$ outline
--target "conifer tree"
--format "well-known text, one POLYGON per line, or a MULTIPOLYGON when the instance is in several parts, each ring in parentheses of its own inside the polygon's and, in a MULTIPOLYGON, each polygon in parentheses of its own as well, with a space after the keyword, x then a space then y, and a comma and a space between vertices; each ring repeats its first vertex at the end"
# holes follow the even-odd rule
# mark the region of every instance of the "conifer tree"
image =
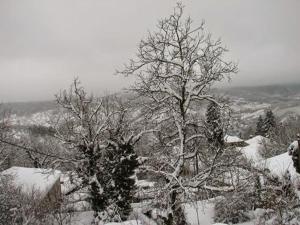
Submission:
POLYGON ((257 122, 256 126, 256 130, 255 134, 258 135, 260 135, 265 136, 264 125, 264 121, 261 115, 260 115, 257 122))
POLYGON ((266 113, 263 125, 263 128, 266 135, 271 129, 276 127, 276 123, 274 114, 273 114, 272 110, 268 110, 266 113))
MULTIPOLYGON (((137 158, 137 156, 132 145, 128 142, 114 141, 109 144, 104 154, 102 167, 102 171, 99 175, 103 177, 102 181, 103 193, 103 200, 105 203, 105 207, 106 215, 103 217, 107 217, 110 219, 107 221, 123 221, 127 219, 131 211, 131 204, 133 200, 133 196, 135 188, 135 180, 131 177, 134 175, 135 171, 139 164, 137 158)), ((100 218, 104 220, 106 218, 100 218)))
POLYGON ((221 115, 220 107, 214 102, 210 102, 207 108, 206 116, 207 132, 206 137, 207 135, 207 139, 210 144, 214 144, 216 147, 220 147, 224 145, 224 134, 222 126, 221 115))

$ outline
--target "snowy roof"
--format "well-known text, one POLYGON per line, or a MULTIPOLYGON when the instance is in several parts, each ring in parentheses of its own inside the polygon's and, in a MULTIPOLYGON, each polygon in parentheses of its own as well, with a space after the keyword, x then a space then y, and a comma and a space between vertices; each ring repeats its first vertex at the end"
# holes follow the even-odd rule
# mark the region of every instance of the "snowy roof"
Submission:
POLYGON ((256 163, 262 160, 262 158, 260 154, 260 151, 264 148, 264 144, 269 142, 269 139, 266 138, 262 136, 258 135, 246 141, 245 141, 248 145, 248 146, 241 148, 241 152, 244 154, 247 159, 252 161, 256 163))
POLYGON ((224 139, 226 143, 233 143, 242 142, 245 141, 240 138, 236 136, 225 135, 224 139))
POLYGON ((258 135, 246 141, 246 143, 250 144, 248 145, 255 144, 261 144, 268 143, 269 141, 269 139, 264 137, 260 135, 258 135))
POLYGON ((128 221, 124 221, 120 223, 115 222, 111 223, 108 223, 104 225, 142 225, 141 221, 137 220, 130 220, 128 221))
POLYGON ((13 184, 17 187, 20 187, 23 193, 32 193, 32 191, 37 191, 42 194, 46 194, 60 177, 61 172, 57 170, 46 169, 34 168, 16 167, 12 167, 2 172, 1 171, 1 175, 7 175, 12 176, 13 180, 13 184))
POLYGON ((288 150, 293 150, 298 149, 298 141, 295 141, 293 142, 289 145, 288 150))
POLYGON ((296 177, 296 171, 293 165, 292 157, 287 153, 283 153, 283 154, 272 157, 265 160, 265 162, 262 162, 262 166, 264 166, 268 168, 272 173, 280 177, 284 175, 288 170, 292 177, 296 177))
POLYGON ((264 159, 263 158, 260 154, 260 150, 264 147, 264 143, 269 143, 270 141, 269 139, 262 136, 256 136, 246 141, 249 145, 245 147, 241 148, 241 152, 244 154, 247 159, 252 160, 255 164, 257 166, 260 168, 268 168, 271 172, 271 173, 280 177, 284 175, 288 170, 290 174, 291 174, 292 178, 296 176, 296 172, 294 166, 293 168, 293 163, 292 158, 288 153, 284 153, 270 158, 264 159))

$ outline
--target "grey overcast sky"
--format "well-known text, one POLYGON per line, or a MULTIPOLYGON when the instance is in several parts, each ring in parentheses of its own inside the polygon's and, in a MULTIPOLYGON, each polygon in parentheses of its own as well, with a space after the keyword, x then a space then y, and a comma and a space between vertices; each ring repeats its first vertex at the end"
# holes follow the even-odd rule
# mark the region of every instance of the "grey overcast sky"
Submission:
MULTIPOLYGON (((20 101, 53 99, 54 94, 60 90, 68 87, 74 77, 79 77, 85 87, 90 91, 96 94, 100 94, 117 91, 127 86, 132 80, 114 75, 115 69, 121 68, 135 53, 140 40, 149 30, 153 30, 159 18, 168 16, 177 2, 173 0, 28 0, 24 1, 12 0, 0 0, 0 101, 20 101)), ((230 50, 230 55, 232 59, 239 62, 239 73, 232 78, 231 85, 249 85, 300 82, 300 0, 183 0, 186 7, 186 14, 192 17, 196 26, 205 19, 207 30, 211 32, 215 38, 221 37, 224 43, 230 50)))

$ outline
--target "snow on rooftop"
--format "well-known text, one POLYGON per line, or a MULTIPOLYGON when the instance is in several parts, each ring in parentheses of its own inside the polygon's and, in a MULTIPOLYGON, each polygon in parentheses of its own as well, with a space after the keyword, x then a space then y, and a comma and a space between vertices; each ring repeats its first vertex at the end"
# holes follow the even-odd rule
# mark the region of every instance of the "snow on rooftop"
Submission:
POLYGON ((288 148, 289 150, 298 149, 298 141, 295 141, 291 143, 288 148))
POLYGON ((112 223, 108 223, 104 225, 142 225, 142 223, 138 220, 130 220, 129 221, 125 221, 118 223, 114 222, 112 223))
POLYGON ((262 160, 262 158, 259 152, 263 148, 265 143, 268 142, 268 139, 262 136, 256 136, 246 141, 245 142, 250 145, 245 147, 241 148, 241 152, 244 154, 247 159, 252 161, 256 163, 262 160))
POLYGON ((136 180, 136 185, 139 187, 143 188, 150 187, 148 188, 153 187, 154 187, 156 182, 149 181, 145 180, 136 180))
POLYGON ((48 192, 60 177, 61 172, 57 170, 46 169, 34 168, 16 167, 12 167, 2 172, 1 175, 8 175, 13 177, 13 184, 21 188, 22 192, 27 193, 32 193, 32 191, 37 191, 40 193, 44 194, 48 192))
POLYGON ((293 165, 292 157, 287 153, 283 153, 283 154, 272 157, 267 159, 263 162, 262 161, 262 166, 263 166, 267 168, 271 171, 271 173, 280 177, 282 177, 288 170, 292 178, 296 176, 296 171, 293 165))
POLYGON ((236 136, 225 135, 224 139, 226 143, 232 143, 243 142, 244 140, 236 136))
POLYGON ((245 155, 247 159, 252 160, 256 165, 257 166, 264 168, 268 168, 271 172, 271 173, 280 177, 282 177, 288 170, 292 177, 292 178, 296 176, 296 172, 294 167, 293 164, 292 158, 287 152, 267 159, 263 159, 259 152, 264 146, 264 144, 269 142, 269 139, 262 136, 256 136, 246 141, 249 145, 245 147, 241 148, 241 152, 245 155))
POLYGON ((269 139, 264 137, 260 135, 258 135, 246 141, 246 143, 250 144, 248 145, 255 144, 261 144, 267 141, 269 141, 269 139))
POLYGON ((216 223, 214 224, 212 225, 226 225, 228 224, 220 223, 216 223))

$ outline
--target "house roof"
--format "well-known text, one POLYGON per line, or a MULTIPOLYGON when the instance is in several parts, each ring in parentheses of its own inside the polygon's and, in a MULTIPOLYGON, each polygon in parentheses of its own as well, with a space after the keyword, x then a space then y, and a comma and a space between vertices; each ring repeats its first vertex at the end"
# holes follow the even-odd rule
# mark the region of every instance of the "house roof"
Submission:
POLYGON ((22 192, 25 193, 29 194, 33 192, 34 191, 36 191, 42 195, 48 193, 48 192, 60 177, 61 173, 61 172, 57 170, 47 169, 34 168, 16 167, 12 167, 2 172, 1 171, 1 175, 7 175, 12 176, 12 180, 13 184, 17 187, 20 187, 22 192))
POLYGON ((224 139, 226 143, 235 143, 242 142, 245 141, 240 138, 236 136, 225 135, 224 139))

